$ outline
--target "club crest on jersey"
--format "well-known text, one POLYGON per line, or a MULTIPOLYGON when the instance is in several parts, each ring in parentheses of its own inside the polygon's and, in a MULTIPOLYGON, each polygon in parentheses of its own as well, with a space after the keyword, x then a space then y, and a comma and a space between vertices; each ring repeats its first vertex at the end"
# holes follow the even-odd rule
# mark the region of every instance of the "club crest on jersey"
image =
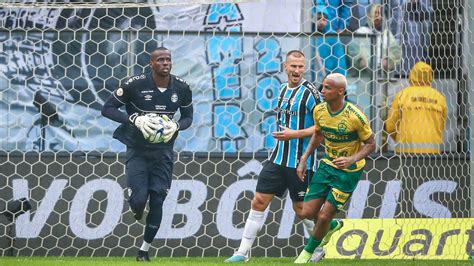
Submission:
POLYGON ((296 101, 295 97, 294 99, 293 97, 289 102, 290 106, 294 105, 296 101))
POLYGON ((149 101, 152 100, 152 95, 145 95, 144 97, 145 101, 149 101))
POLYGON ((345 133, 347 129, 347 124, 346 126, 345 121, 341 121, 338 125, 338 132, 341 133, 345 133))
POLYGON ((173 93, 171 97, 171 101, 174 103, 176 103, 178 100, 178 95, 175 93, 173 93))
POLYGON ((117 97, 118 96, 122 96, 123 94, 123 89, 122 88, 118 88, 116 92, 117 97))

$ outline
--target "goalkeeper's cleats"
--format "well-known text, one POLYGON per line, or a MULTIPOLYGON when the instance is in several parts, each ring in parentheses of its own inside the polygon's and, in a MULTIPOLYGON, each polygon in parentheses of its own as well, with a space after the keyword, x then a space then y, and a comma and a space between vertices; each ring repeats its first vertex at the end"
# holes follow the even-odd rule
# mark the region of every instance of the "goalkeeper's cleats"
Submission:
POLYGON ((324 246, 329 242, 331 237, 334 233, 342 228, 344 224, 342 219, 336 219, 337 225, 333 229, 328 231, 324 238, 323 238, 319 247, 323 247, 324 246))
POLYGON ((301 264, 310 262, 312 255, 313 254, 309 252, 303 249, 303 250, 300 254, 296 259, 294 262, 296 264, 301 264))
POLYGON ((150 260, 148 252, 146 251, 139 250, 138 253, 137 258, 136 256, 136 261, 143 262, 150 262, 150 260))
POLYGON ((249 257, 244 255, 236 254, 235 254, 229 258, 225 260, 225 263, 232 263, 247 262, 249 261, 249 257))
POLYGON ((311 258, 310 261, 311 262, 318 262, 325 258, 326 253, 325 249, 321 247, 318 247, 313 253, 311 258))

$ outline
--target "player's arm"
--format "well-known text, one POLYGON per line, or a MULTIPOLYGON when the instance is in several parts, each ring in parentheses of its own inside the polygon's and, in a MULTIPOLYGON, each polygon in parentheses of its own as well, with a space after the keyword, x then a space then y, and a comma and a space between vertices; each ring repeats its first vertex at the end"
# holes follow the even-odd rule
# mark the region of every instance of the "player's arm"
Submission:
POLYGON ((312 136, 308 145, 305 151, 299 161, 299 163, 297 169, 297 174, 299 178, 303 181, 305 181, 307 160, 309 156, 313 154, 315 149, 319 146, 323 139, 323 135, 321 130, 316 128, 315 126, 311 127, 314 129, 312 136))
POLYGON ((315 130, 314 126, 308 128, 297 130, 293 130, 287 127, 279 125, 281 126, 279 126, 281 130, 279 131, 272 132, 272 134, 275 139, 284 141, 292 139, 309 137, 313 134, 315 130))
POLYGON ((181 115, 179 120, 177 121, 178 125, 178 130, 184 130, 190 127, 192 123, 193 119, 193 105, 191 104, 188 105, 180 108, 180 113, 181 115))
POLYGON ((103 116, 108 118, 121 124, 130 123, 136 126, 142 133, 145 138, 148 138, 149 135, 153 133, 154 129, 157 125, 150 117, 144 115, 140 115, 136 113, 129 116, 124 112, 122 112, 119 108, 125 104, 114 95, 118 92, 114 92, 114 94, 110 96, 104 104, 101 113, 103 116))
POLYGON ((103 116, 108 118, 119 123, 126 123, 130 120, 129 119, 127 114, 119 110, 119 108, 125 105, 113 96, 115 95, 111 95, 106 101, 103 106, 101 113, 103 116))
POLYGON ((192 96, 192 92, 188 83, 182 80, 180 81, 183 81, 185 85, 182 90, 182 95, 181 95, 183 100, 181 105, 179 109, 180 109, 180 118, 177 122, 177 127, 178 125, 177 131, 180 130, 184 130, 190 127, 192 123, 193 119, 193 109, 192 96))
POLYGON ((373 152, 375 151, 376 147, 374 135, 375 134, 371 134, 369 138, 364 141, 363 140, 364 145, 361 145, 361 149, 353 155, 351 156, 345 157, 341 157, 337 158, 332 161, 339 169, 343 169, 348 167, 353 164, 362 159, 365 158, 373 152))

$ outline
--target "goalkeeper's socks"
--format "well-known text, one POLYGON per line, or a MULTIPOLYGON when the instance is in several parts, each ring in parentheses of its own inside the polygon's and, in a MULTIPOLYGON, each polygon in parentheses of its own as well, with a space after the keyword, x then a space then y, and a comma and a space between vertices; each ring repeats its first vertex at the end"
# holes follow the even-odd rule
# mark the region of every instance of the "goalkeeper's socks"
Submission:
POLYGON ((240 246, 236 254, 247 255, 249 250, 250 250, 257 235, 264 223, 265 219, 265 212, 255 210, 251 209, 245 225, 243 234, 240 246))
POLYGON ((145 241, 144 240, 140 248, 141 252, 142 251, 148 252, 151 245, 151 243, 148 243, 145 241))
POLYGON ((151 243, 154 239, 159 229, 159 226, 158 226, 147 224, 145 228, 144 237, 144 242, 151 243))
POLYGON ((316 248, 320 245, 322 240, 317 240, 312 236, 310 236, 308 240, 308 242, 304 248, 306 251, 312 254, 316 248))

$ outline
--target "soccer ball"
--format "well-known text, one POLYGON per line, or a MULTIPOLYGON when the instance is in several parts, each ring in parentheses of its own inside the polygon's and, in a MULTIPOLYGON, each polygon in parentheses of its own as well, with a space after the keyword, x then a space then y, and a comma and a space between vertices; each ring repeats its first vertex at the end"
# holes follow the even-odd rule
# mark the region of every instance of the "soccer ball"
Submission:
POLYGON ((164 124, 164 120, 159 115, 155 114, 151 113, 153 114, 147 114, 147 116, 151 118, 151 120, 155 126, 154 132, 151 134, 150 135, 147 139, 150 143, 159 143, 163 142, 164 124))

